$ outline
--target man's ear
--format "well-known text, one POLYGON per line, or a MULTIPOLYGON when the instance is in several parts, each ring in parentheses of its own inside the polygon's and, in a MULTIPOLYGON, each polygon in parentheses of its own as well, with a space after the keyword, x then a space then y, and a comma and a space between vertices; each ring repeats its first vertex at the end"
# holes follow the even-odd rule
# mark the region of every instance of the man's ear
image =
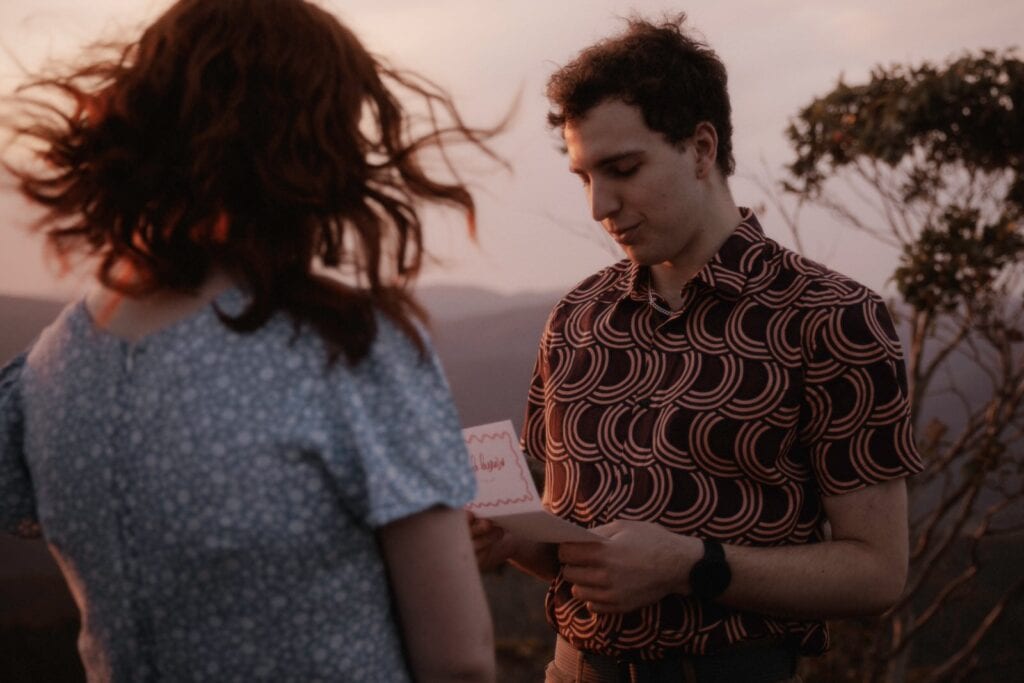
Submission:
POLYGON ((707 178, 715 167, 717 159, 718 138, 716 128, 709 121, 703 121, 698 123, 691 138, 692 143, 696 157, 696 169, 697 177, 701 179, 707 178))

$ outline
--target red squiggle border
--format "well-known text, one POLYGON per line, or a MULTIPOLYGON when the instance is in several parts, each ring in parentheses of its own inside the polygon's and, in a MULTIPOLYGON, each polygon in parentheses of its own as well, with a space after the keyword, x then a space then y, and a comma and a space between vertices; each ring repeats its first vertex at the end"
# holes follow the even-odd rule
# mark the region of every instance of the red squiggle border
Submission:
POLYGON ((527 478, 528 474, 523 469, 523 460, 512 444, 512 435, 505 431, 481 434, 472 434, 466 440, 467 448, 470 448, 472 443, 477 442, 482 443, 488 441, 500 441, 506 444, 519 472, 519 476, 526 492, 524 496, 511 499, 505 498, 492 501, 467 504, 465 508, 476 509, 494 507, 531 501, 536 499, 530 492, 530 488, 527 478))

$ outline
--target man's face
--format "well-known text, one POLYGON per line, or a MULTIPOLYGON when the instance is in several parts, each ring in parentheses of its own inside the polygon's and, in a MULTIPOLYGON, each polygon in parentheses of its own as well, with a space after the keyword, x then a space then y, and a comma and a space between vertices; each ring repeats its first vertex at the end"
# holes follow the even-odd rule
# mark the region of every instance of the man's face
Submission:
POLYGON ((581 178, 589 198, 592 216, 622 248, 631 260, 644 266, 676 261, 701 230, 705 208, 704 196, 706 183, 698 178, 696 152, 693 144, 675 146, 667 142, 663 136, 647 127, 639 108, 616 100, 608 100, 592 108, 583 119, 566 124, 563 131, 570 162, 570 170, 581 178))

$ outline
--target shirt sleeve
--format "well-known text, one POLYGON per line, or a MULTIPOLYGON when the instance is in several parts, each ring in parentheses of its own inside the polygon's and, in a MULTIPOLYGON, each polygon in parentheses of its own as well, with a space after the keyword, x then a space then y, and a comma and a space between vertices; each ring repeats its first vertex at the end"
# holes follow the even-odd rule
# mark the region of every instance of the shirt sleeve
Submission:
POLYGON ((32 484, 23 449, 24 437, 24 420, 21 396, 21 377, 25 364, 25 354, 21 354, 0 371, 0 531, 28 537, 38 535, 38 521, 32 484))
POLYGON ((836 495, 851 492, 873 484, 919 472, 923 466, 914 441, 905 368, 898 338, 890 316, 883 301, 873 293, 860 301, 836 307, 817 320, 805 372, 805 403, 800 437, 809 449, 811 466, 822 495, 836 495))
POLYGON ((476 480, 471 468, 457 412, 439 361, 425 333, 426 353, 422 354, 410 340, 387 319, 378 316, 378 333, 369 355, 347 374, 349 381, 340 383, 338 404, 343 407, 348 454, 335 453, 335 459, 346 459, 346 472, 356 475, 342 486, 352 510, 373 528, 439 505, 458 509, 472 500, 476 492, 476 480))

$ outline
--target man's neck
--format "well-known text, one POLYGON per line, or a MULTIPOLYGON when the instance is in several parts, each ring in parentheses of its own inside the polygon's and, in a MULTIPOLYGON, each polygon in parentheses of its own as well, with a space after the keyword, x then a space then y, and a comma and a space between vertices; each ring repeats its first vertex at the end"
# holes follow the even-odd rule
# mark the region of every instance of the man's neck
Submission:
POLYGON ((682 303, 682 289, 715 255, 742 220, 741 212, 726 189, 723 196, 710 208, 704 223, 704 229, 697 232, 691 242, 678 258, 651 266, 651 281, 655 291, 668 302, 671 308, 676 311, 682 303))

